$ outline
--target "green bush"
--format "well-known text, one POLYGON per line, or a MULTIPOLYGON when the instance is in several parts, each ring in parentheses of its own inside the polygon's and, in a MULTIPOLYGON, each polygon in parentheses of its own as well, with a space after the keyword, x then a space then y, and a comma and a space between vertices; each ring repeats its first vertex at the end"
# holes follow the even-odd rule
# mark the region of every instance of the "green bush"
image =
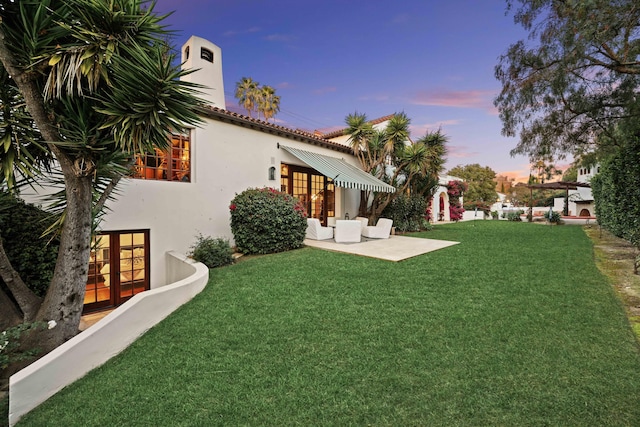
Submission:
POLYGON ((233 263, 233 252, 227 239, 219 238, 205 237, 200 234, 196 237, 196 242, 191 248, 189 255, 195 260, 204 264, 210 268, 214 268, 227 265, 233 263))
MULTIPOLYGON (((52 222, 49 214, 4 192, 0 192, 0 235, 3 240, 5 250, 13 266, 27 286, 39 296, 44 296, 52 277, 56 262, 59 244, 58 239, 53 239, 41 236, 52 222)), ((0 278, 0 286, 5 286, 3 282, 0 278)))
POLYGON ((544 215, 545 219, 549 221, 550 223, 554 223, 559 224, 561 221, 561 216, 559 212, 553 211, 552 210, 550 214, 548 210, 544 215))
POLYGON ((499 219, 499 212, 497 211, 491 211, 491 215, 492 219, 497 220, 499 219))
POLYGON ((514 212, 509 212, 507 215, 507 220, 510 221, 516 222, 520 222, 522 221, 521 216, 524 212, 523 210, 518 210, 514 212))
POLYGON ((381 217, 388 218, 393 220, 393 225, 397 231, 403 232, 412 231, 420 231, 430 228, 426 218, 427 202, 423 196, 415 195, 409 196, 405 194, 401 194, 394 198, 382 212, 381 217))
POLYGON ((270 188, 261 189, 249 189, 237 195, 231 202, 229 207, 231 212, 231 227, 237 248, 241 252, 247 254, 265 254, 285 251, 302 247, 307 225, 305 208, 298 200, 287 194, 270 188))

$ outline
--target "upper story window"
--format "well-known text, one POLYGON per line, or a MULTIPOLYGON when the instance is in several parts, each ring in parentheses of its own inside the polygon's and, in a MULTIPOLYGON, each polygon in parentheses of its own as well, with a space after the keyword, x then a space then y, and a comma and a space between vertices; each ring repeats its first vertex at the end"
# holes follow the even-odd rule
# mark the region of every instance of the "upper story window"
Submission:
POLYGON ((173 134, 171 141, 171 147, 167 150, 161 150, 157 149, 152 153, 137 158, 135 164, 133 177, 138 179, 159 180, 191 182, 190 155, 190 135, 177 135, 173 134))
POLYGON ((188 60, 189 58, 190 52, 190 48, 188 45, 185 49, 184 54, 185 52, 185 60, 188 60))
POLYGON ((201 58, 209 62, 213 63, 214 56, 212 51, 203 47, 202 49, 201 47, 201 58))

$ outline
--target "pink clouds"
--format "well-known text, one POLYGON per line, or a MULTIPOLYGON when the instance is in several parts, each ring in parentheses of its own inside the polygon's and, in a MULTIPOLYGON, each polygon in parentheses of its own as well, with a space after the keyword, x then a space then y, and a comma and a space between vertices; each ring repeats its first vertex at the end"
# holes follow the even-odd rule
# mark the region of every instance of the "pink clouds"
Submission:
POLYGON ((468 147, 461 145, 447 145, 447 152, 448 150, 447 157, 450 158, 460 158, 458 159, 471 158, 476 156, 481 153, 475 151, 471 151, 468 147))
POLYGON ((463 108, 492 108, 492 99, 495 94, 494 91, 473 90, 461 91, 431 90, 433 91, 422 91, 418 92, 412 97, 411 102, 417 105, 454 107, 463 108))

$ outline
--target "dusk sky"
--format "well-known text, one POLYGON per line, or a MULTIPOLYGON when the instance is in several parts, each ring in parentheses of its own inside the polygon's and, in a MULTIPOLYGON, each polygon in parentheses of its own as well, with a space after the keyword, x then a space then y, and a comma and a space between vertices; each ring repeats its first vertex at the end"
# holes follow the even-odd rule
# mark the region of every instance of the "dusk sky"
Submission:
POLYGON ((271 1, 225 0, 158 0, 155 11, 162 12, 176 11, 165 22, 176 32, 173 42, 179 48, 192 34, 207 39, 222 48, 222 61, 227 108, 238 106, 234 96, 235 83, 243 77, 250 77, 262 84, 272 86, 281 97, 281 110, 276 117, 276 124, 296 129, 329 131, 345 127, 344 117, 353 112, 365 113, 370 120, 404 110, 411 120, 411 136, 414 140, 440 127, 449 138, 446 168, 474 163, 490 167, 499 174, 525 178, 529 175, 529 162, 525 156, 511 157, 509 151, 516 145, 517 139, 501 136, 501 125, 493 100, 500 90, 500 84, 494 77, 494 68, 510 44, 527 37, 523 29, 513 23, 513 14, 506 15, 506 0, 454 0, 444 1, 410 0, 393 2, 373 0, 337 1, 275 0, 271 1))

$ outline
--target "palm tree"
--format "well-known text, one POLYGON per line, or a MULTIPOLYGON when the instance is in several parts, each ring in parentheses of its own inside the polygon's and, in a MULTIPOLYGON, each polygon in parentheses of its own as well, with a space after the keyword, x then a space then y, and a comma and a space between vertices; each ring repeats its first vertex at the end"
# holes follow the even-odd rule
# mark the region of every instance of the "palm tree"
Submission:
POLYGON ((168 33, 161 22, 163 17, 153 13, 153 5, 137 0, 114 0, 107 2, 83 2, 50 0, 39 2, 3 2, 0 35, 0 77, 3 81, 0 91, 0 129, 4 132, 9 125, 20 132, 3 133, 5 148, 0 154, 3 173, 0 177, 0 186, 14 187, 14 171, 43 185, 43 163, 53 158, 63 186, 62 215, 59 221, 59 253, 53 276, 44 299, 37 298, 18 276, 0 244, 0 273, 12 297, 0 288, 0 311, 5 313, 3 304, 14 303, 25 322, 56 320, 58 327, 32 332, 29 339, 45 353, 77 334, 82 310, 90 256, 92 224, 121 178, 128 175, 134 157, 169 145, 170 133, 200 122, 197 112, 199 99, 195 96, 197 85, 179 80, 187 73, 174 65, 163 41, 168 33))
POLYGON ((260 102, 258 110, 263 113, 264 118, 267 121, 275 116, 280 110, 280 96, 275 95, 275 89, 270 86, 263 86, 260 90, 260 102))
POLYGON ((235 96, 238 101, 239 105, 247 111, 247 116, 252 117, 252 111, 258 111, 259 105, 260 94, 259 83, 255 81, 250 77, 244 77, 236 83, 236 87, 235 96))

